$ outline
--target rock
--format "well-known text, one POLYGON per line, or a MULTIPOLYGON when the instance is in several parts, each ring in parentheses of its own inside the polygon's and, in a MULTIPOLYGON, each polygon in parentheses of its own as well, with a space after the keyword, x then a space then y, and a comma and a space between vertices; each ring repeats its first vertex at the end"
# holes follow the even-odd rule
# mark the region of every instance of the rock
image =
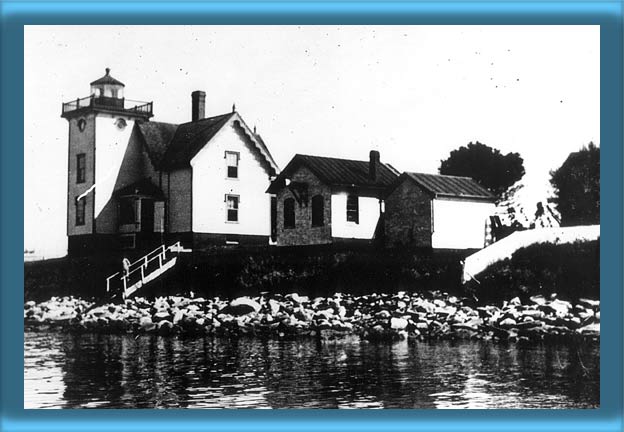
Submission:
POLYGON ((520 312, 521 315, 526 318, 529 317, 535 319, 541 318, 544 316, 544 312, 541 311, 536 309, 525 309, 520 312))
POLYGON ((375 315, 376 318, 386 319, 390 317, 391 315, 389 311, 385 310, 378 311, 375 315))
POLYGON ((478 330, 478 327, 470 324, 465 324, 455 323, 457 324, 452 324, 451 327, 454 330, 463 330, 474 331, 478 330))
POLYGON ((543 296, 539 295, 535 295, 537 296, 531 296, 530 299, 532 302, 536 304, 541 306, 546 304, 546 300, 543 296))
POLYGON ((598 336, 600 335, 600 323, 594 323, 580 328, 575 331, 583 335, 598 336))
POLYGON ((515 320, 511 318, 506 318, 499 322, 499 326, 509 328, 517 326, 517 324, 515 320))
POLYGON ((509 301, 509 305, 514 306, 519 306, 521 305, 521 301, 520 301, 519 297, 515 297, 509 301))
POLYGON ((578 299, 578 303, 586 307, 591 309, 595 309, 599 308, 600 304, 600 300, 592 300, 584 298, 578 299))
POLYGON ((178 324, 184 317, 184 312, 178 310, 175 314, 173 318, 173 324, 178 324))
POLYGON ((316 328, 319 330, 324 330, 331 329, 332 327, 331 323, 327 320, 322 320, 316 324, 316 328))
POLYGON ((403 318, 397 318, 393 317, 390 321, 390 327, 393 329, 398 330, 402 330, 406 328, 408 324, 407 320, 403 318))
POLYGON ((446 307, 446 303, 443 301, 438 299, 434 299, 433 302, 434 306, 435 306, 439 308, 444 308, 446 307))
POLYGON ((372 327, 374 328, 370 329, 375 333, 380 334, 384 332, 384 327, 378 324, 372 327))
POLYGON ((158 322, 160 321, 169 319, 171 317, 168 311, 164 310, 159 310, 153 315, 152 319, 154 322, 158 322))
POLYGON ((562 317, 568 314, 570 309, 572 308, 572 306, 569 302, 556 299, 552 301, 547 305, 552 311, 554 311, 556 315, 562 317))
POLYGON ((170 333, 173 327, 173 324, 169 321, 165 320, 161 320, 157 325, 158 329, 158 333, 161 334, 165 335, 170 333))
POLYGON ((235 316, 239 316, 248 314, 260 311, 261 307, 259 303, 252 299, 248 297, 240 297, 233 300, 225 307, 220 310, 220 314, 221 313, 229 314, 235 316))
POLYGON ((143 317, 142 319, 141 317, 139 324, 142 330, 146 332, 148 332, 152 331, 156 328, 156 324, 153 323, 151 317, 143 317))
POLYGON ((272 315, 276 315, 279 312, 280 308, 281 307, 279 302, 275 300, 271 299, 268 302, 269 307, 272 315))
POLYGON ((297 305, 302 303, 302 299, 300 297, 297 293, 286 294, 285 298, 290 299, 293 303, 297 304, 297 305))

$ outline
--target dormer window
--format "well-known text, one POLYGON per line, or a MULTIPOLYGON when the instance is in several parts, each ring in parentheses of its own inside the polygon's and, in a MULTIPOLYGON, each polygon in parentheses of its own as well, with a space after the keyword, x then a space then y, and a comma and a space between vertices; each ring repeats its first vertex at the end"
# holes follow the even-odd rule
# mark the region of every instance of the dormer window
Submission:
POLYGON ((227 178, 238 178, 238 168, 240 155, 238 152, 226 151, 225 156, 227 168, 227 178))

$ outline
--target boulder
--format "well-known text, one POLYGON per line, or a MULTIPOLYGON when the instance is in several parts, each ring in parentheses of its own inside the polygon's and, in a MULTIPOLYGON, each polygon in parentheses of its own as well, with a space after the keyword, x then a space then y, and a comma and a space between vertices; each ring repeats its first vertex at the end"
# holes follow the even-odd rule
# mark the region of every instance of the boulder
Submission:
POLYGON ((268 307, 269 305, 270 312, 272 315, 276 315, 279 312, 280 308, 281 307, 279 302, 273 299, 270 299, 268 302, 268 307))
POLYGON ((521 305, 521 301, 520 301, 519 297, 515 297, 509 301, 509 305, 514 306, 519 306, 521 305))
POLYGON ((173 324, 178 324, 184 317, 184 312, 180 310, 177 310, 173 317, 173 324))
POLYGON ((578 300, 579 304, 586 307, 591 309, 595 309, 599 308, 600 304, 600 300, 594 300, 583 298, 582 298, 578 300))
POLYGON ((390 321, 390 327, 395 330, 402 330, 406 328, 408 324, 407 320, 403 318, 397 318, 393 317, 390 321))
POLYGON ((424 322, 420 321, 422 322, 417 322, 415 326, 417 330, 426 330, 429 328, 429 324, 426 322, 424 322))
POLYGON ((158 323, 158 333, 164 335, 168 334, 172 331, 173 325, 170 321, 166 320, 163 320, 158 323))
POLYGON ((594 323, 577 329, 576 332, 577 332, 583 335, 595 336, 599 336, 600 334, 600 323, 594 323))
POLYGON ((499 326, 509 328, 518 326, 515 320, 511 318, 506 318, 499 322, 499 326))
POLYGON ((254 300, 248 297, 240 297, 233 300, 224 308, 219 312, 225 313, 237 316, 245 315, 250 313, 257 312, 261 309, 261 305, 254 300))
POLYGON ((375 314, 375 317, 378 318, 382 319, 389 318, 391 315, 389 311, 385 310, 381 310, 375 314))
POLYGON ((153 315, 152 319, 154 322, 158 322, 163 320, 167 320, 171 318, 170 313, 166 310, 159 310, 153 315))

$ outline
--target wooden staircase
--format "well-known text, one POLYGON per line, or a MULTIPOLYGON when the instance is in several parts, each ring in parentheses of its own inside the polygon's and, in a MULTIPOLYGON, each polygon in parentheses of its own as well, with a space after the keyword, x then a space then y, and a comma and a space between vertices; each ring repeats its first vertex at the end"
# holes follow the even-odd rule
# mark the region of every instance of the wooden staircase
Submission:
POLYGON ((162 245, 129 265, 128 269, 113 274, 108 277, 106 281, 106 288, 108 295, 114 298, 120 295, 124 300, 134 294, 148 283, 157 279, 167 271, 175 266, 177 261, 179 252, 185 251, 178 242, 170 246, 162 245))

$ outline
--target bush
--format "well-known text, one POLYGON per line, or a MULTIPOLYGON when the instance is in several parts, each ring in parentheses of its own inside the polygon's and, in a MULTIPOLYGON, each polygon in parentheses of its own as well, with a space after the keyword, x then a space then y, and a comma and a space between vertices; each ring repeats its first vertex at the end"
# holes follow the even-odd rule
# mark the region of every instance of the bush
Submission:
POLYGON ((600 295, 600 240, 559 245, 549 244, 537 244, 516 251, 511 258, 498 263, 492 266, 484 273, 477 277, 480 283, 472 282, 467 287, 482 301, 499 301, 517 296, 527 301, 530 296, 540 294, 545 296, 555 292, 559 298, 575 301, 582 297, 586 297, 598 299, 600 295))

